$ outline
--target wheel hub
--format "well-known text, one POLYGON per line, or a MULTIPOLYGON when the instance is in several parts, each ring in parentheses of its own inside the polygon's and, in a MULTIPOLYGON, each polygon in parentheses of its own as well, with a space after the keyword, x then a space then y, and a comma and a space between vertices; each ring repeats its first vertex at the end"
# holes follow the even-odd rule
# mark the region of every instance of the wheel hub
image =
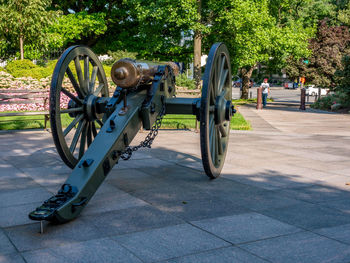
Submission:
POLYGON ((89 95, 85 98, 84 103, 84 112, 88 120, 93 121, 102 117, 103 114, 99 114, 97 111, 96 106, 98 97, 97 97, 93 95, 89 95))
POLYGON ((215 109, 215 115, 214 113, 215 119, 215 124, 221 124, 225 121, 230 121, 232 117, 232 101, 228 100, 226 100, 224 95, 220 95, 222 96, 217 96, 216 100, 215 109))

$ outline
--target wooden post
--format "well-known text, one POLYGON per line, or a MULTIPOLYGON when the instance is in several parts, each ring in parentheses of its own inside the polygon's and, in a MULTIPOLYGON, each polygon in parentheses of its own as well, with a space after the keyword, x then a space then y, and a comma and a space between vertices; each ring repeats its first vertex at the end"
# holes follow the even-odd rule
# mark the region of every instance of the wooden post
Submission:
POLYGON ((319 86, 318 91, 318 98, 320 101, 321 97, 321 88, 319 86))
POLYGON ((263 108, 262 101, 262 87, 259 87, 257 90, 257 104, 256 109, 258 109, 258 110, 263 108))
POLYGON ((306 95, 305 97, 306 92, 305 88, 303 88, 301 89, 300 104, 300 108, 298 109, 303 110, 305 110, 305 99, 306 95))

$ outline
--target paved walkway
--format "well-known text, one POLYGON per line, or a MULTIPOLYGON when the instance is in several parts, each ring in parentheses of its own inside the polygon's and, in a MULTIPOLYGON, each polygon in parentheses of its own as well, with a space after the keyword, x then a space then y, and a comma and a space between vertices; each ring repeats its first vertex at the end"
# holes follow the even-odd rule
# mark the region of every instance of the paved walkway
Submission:
MULTIPOLYGON (((161 131, 152 149, 139 152, 130 161, 122 161, 113 170, 79 218, 69 223, 57 226, 45 224, 45 234, 39 234, 39 224, 28 219, 26 214, 58 190, 69 172, 55 152, 50 133, 42 131, 0 133, 0 262, 169 262, 173 263, 202 262, 350 262, 350 116, 297 110, 278 106, 269 106, 266 110, 257 111, 252 107, 241 107, 240 112, 252 122, 253 131, 232 131, 230 139, 229 151, 221 179, 209 181, 203 172, 200 158, 199 135, 188 131, 161 131)), ((144 133, 139 135, 134 144, 144 137, 144 133)))

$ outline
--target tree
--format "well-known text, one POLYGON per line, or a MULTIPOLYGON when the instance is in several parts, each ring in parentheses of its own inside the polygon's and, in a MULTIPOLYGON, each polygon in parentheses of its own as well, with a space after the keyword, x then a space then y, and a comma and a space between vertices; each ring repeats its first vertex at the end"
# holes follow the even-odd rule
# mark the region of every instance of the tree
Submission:
POLYGON ((234 70, 240 69, 242 77, 242 98, 248 98, 249 82, 254 69, 258 63, 267 63, 272 59, 276 68, 282 68, 289 56, 301 57, 308 55, 308 44, 307 40, 310 36, 311 30, 305 30, 300 22, 291 20, 281 24, 282 18, 276 19, 271 13, 269 1, 265 0, 227 0, 225 1, 213 1, 211 5, 212 10, 217 14, 212 27, 211 36, 217 36, 218 40, 224 41, 228 45, 231 55, 231 59, 234 70))
POLYGON ((337 83, 335 90, 344 93, 348 96, 348 101, 349 103, 350 95, 350 55, 345 55, 342 60, 342 69, 336 71, 337 83))
POLYGON ((98 37, 106 32, 107 28, 105 17, 105 13, 95 13, 89 14, 84 11, 72 14, 64 15, 59 16, 47 29, 47 44, 49 48, 58 48, 66 46, 70 44, 79 42, 80 41, 88 45, 92 45, 98 37))
POLYGON ((39 45, 44 41, 43 29, 48 25, 49 25, 54 13, 47 10, 51 2, 47 0, 0 0, 0 28, 2 32, 2 37, 6 38, 9 42, 18 41, 19 45, 21 59, 24 59, 24 43, 29 42, 39 45))
POLYGON ((299 76, 306 76, 306 81, 322 87, 334 88, 337 82, 336 80, 335 71, 343 69, 342 58, 343 56, 350 55, 350 35, 349 28, 345 26, 330 26, 327 24, 327 20, 322 20, 319 25, 316 37, 310 40, 309 46, 312 51, 312 55, 308 57, 308 64, 305 64, 302 59, 295 61, 288 66, 289 71, 298 72, 299 76))

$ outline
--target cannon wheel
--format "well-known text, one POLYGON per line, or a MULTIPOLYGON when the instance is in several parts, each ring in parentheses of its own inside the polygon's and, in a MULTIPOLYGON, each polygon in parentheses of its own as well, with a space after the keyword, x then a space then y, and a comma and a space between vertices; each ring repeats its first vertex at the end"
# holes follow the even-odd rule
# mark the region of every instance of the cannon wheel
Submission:
POLYGON ((53 138, 57 150, 62 159, 70 168, 74 168, 81 157, 97 135, 98 131, 98 127, 102 127, 103 123, 102 120, 103 114, 97 114, 94 102, 100 97, 109 97, 107 80, 102 65, 95 54, 89 48, 82 46, 72 46, 66 50, 59 59, 55 67, 51 82, 50 97, 50 120, 53 138), (61 106, 64 101, 68 102, 68 106, 61 106))
POLYGON ((232 99, 231 68, 229 54, 226 46, 222 43, 216 43, 211 47, 208 58, 203 79, 203 83, 200 112, 200 141, 202 160, 205 172, 209 177, 213 179, 219 176, 223 166, 227 151, 229 140, 232 99), (226 114, 230 114, 229 118, 222 118, 226 114), (227 103, 227 107, 223 105, 227 103), (229 108, 230 112, 226 112, 229 108))

